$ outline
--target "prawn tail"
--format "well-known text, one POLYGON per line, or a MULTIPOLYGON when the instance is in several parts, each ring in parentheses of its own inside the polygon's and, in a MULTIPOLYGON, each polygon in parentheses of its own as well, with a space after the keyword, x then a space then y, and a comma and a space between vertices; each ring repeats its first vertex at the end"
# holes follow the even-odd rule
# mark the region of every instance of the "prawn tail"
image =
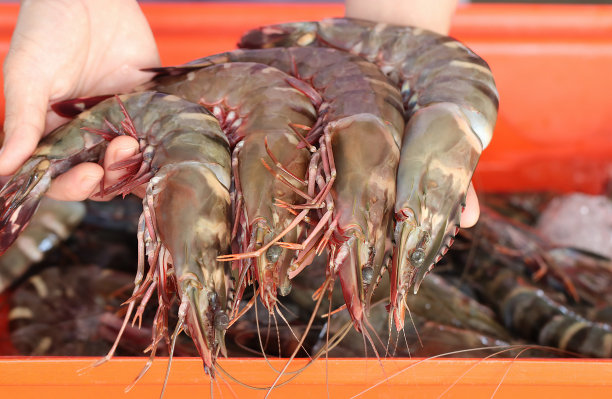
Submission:
POLYGON ((55 103, 51 105, 51 109, 60 116, 70 118, 76 117, 78 115, 82 112, 91 108, 101 102, 113 96, 114 95, 99 95, 101 96, 84 97, 60 101, 55 103))
POLYGON ((0 254, 4 253, 12 244, 27 225, 37 209, 44 194, 50 186, 51 181, 50 162, 43 158, 30 158, 4 187, 0 191, 0 254))
MULTIPOLYGON (((216 55, 194 60, 183 65, 161 67, 143 68, 142 71, 148 72, 152 72, 156 74, 155 79, 164 76, 179 76, 192 71, 217 64, 218 63, 230 62, 226 53, 222 53, 216 55)), ((153 80, 148 84, 155 85, 155 81, 153 80)), ((148 89, 146 83, 142 88, 148 89)))
POLYGON ((317 38, 317 32, 320 25, 316 22, 294 22, 260 27, 249 31, 242 36, 238 44, 239 48, 251 49, 280 47, 307 46, 313 43, 317 38))

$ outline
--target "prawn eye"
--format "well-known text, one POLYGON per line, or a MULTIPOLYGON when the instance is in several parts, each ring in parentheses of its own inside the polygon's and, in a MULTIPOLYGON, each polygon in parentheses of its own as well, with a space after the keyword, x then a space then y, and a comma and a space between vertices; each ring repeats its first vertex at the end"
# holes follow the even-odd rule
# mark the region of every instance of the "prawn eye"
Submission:
POLYGON ((367 266, 362 269, 362 278, 363 284, 367 285, 371 284, 374 276, 374 269, 371 267, 367 266))
POLYGON ((220 310, 218 310, 214 315, 214 325, 216 329, 224 330, 228 328, 229 324, 230 321, 228 316, 224 311, 220 310))
POLYGON ((421 267, 425 259, 425 253, 423 249, 417 248, 419 249, 414 250, 410 256, 410 262, 416 267, 421 267))
POLYGON ((215 306, 217 305, 218 297, 216 293, 217 292, 211 291, 209 292, 208 293, 208 300, 209 306, 215 306))
POLYGON ((282 252, 282 248, 279 246, 275 245, 271 247, 266 251, 266 259, 270 262, 276 262, 279 258, 282 252))

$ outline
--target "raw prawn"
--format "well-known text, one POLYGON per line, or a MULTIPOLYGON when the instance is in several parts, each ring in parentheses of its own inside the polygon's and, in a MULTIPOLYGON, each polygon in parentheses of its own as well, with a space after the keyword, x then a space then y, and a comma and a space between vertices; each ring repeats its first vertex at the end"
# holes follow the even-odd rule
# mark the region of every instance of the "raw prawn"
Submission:
MULTIPOLYGON (((570 278, 571 273, 566 263, 571 263, 569 256, 565 262, 560 262, 555 259, 554 245, 532 228, 517 221, 504 216, 483 204, 481 208, 481 214, 477 228, 462 233, 468 237, 474 236, 474 240, 478 240, 478 245, 486 249, 491 253, 496 253, 506 260, 515 261, 531 270, 534 280, 538 280, 546 275, 555 279, 563 285, 567 294, 577 302, 583 294, 587 298, 592 297, 593 293, 589 293, 587 286, 579 292, 574 281, 570 278)), ((576 280, 577 285, 583 284, 576 280)), ((586 269, 584 279, 588 273, 586 269)), ((598 273, 603 273, 603 268, 598 273)))
MULTIPOLYGON (((298 126, 310 128, 316 120, 316 111, 311 100, 318 101, 318 94, 293 77, 267 65, 255 63, 229 63, 191 71, 184 75, 161 77, 152 82, 156 91, 173 94, 202 105, 211 111, 220 121, 233 149, 235 200, 235 252, 260 252, 258 257, 238 259, 241 281, 254 263, 252 272, 258 281, 260 298, 271 313, 276 305, 278 289, 285 296, 292 287, 288 277, 288 269, 294 257, 294 251, 274 245, 274 239, 295 243, 300 235, 300 226, 292 223, 294 216, 286 209, 275 205, 275 203, 296 204, 302 198, 297 194, 306 189, 305 175, 310 159, 310 151, 298 148, 299 137, 294 130, 298 126), (308 97, 293 86, 309 93, 308 97)), ((239 302, 245 284, 239 281, 235 301, 239 302)))
MULTIPOLYGON (((126 177, 115 186, 101 189, 104 193, 115 192, 127 193, 134 187, 148 182, 138 234, 140 253, 134 291, 118 340, 123 332, 137 301, 141 300, 135 319, 139 318, 156 287, 159 305, 154 324, 151 360, 143 371, 147 369, 155 354, 158 342, 164 338, 168 339, 167 313, 171 304, 172 292, 176 291, 180 302, 178 322, 173 341, 183 328, 189 333, 202 357, 205 369, 212 372, 217 354, 223 350, 223 337, 229 321, 226 311, 228 306, 229 275, 227 265, 216 260, 217 256, 229 253, 230 217, 230 165, 229 144, 217 121, 205 108, 174 96, 153 92, 143 92, 106 99, 53 132, 44 139, 32 156, 0 191, 1 209, 0 243, 2 252, 12 243, 30 219, 53 178, 80 162, 99 161, 106 147, 106 141, 120 134, 128 134, 139 140, 141 152, 130 159, 112 167, 126 170, 126 177), (149 271, 144 277, 144 252, 148 255, 149 271)), ((106 358, 112 357, 117 341, 106 358)))
POLYGON ((416 292, 424 277, 433 266, 448 250, 459 227, 459 221, 468 186, 481 152, 490 142, 497 115, 498 95, 491 72, 486 62, 463 44, 449 37, 414 27, 404 27, 351 19, 328 19, 318 22, 299 22, 262 27, 246 33, 238 44, 242 48, 257 48, 279 46, 327 46, 360 55, 378 65, 392 81, 401 87, 407 122, 397 177, 397 198, 395 204, 395 245, 391 275, 392 280, 390 309, 397 328, 402 329, 404 317, 404 299, 410 289, 416 292))
POLYGON ((82 203, 74 202, 55 201, 49 198, 44 198, 38 211, 23 233, 9 249, 0 256, 0 293, 8 287, 17 279, 23 275, 31 265, 41 261, 46 253, 58 246, 61 241, 66 239, 83 218, 85 213, 85 207, 82 203))
POLYGON ((612 338, 612 332, 609 324, 601 323, 595 323, 577 314, 548 296, 544 291, 530 284, 518 277, 516 273, 495 260, 482 258, 476 265, 479 270, 471 272, 471 278, 480 283, 486 299, 497 305, 497 310, 506 327, 517 333, 524 338, 533 340, 542 345, 550 346, 576 353, 589 357, 612 358, 612 349, 610 345, 612 338))
MULTIPOLYGON (((587 300, 592 299, 590 290, 569 291, 567 286, 575 287, 566 272, 567 265, 563 265, 554 258, 565 252, 565 264, 576 263, 572 266, 579 270, 582 257, 572 259, 568 252, 559 248, 553 249, 537 232, 518 222, 504 217, 486 206, 482 206, 481 218, 475 228, 461 233, 463 252, 455 252, 459 261, 453 263, 463 266, 462 275, 488 304, 493 306, 499 318, 507 328, 525 340, 592 357, 612 357, 610 346, 612 335, 609 324, 591 322, 571 309, 572 304, 581 300, 576 292, 584 293, 587 300), (534 267, 548 271, 546 279, 534 279, 534 267), (471 241, 467 246, 463 241, 466 237, 471 241), (533 280, 538 280, 538 286, 533 280), (560 276, 565 278, 557 280, 560 276)), ((601 263, 600 275, 605 279, 605 264, 601 263)), ((577 286, 582 286, 581 278, 576 278, 577 286)), ((598 297, 605 304, 605 294, 598 297)), ((585 276, 592 272, 586 269, 585 276)))
POLYGON ((400 93, 375 66, 361 58, 331 49, 307 48, 289 48, 291 49, 240 50, 203 58, 178 67, 155 69, 163 74, 181 74, 212 65, 230 62, 257 62, 273 66, 306 82, 320 93, 322 100, 319 110, 319 119, 305 137, 307 147, 319 139, 320 149, 309 175, 309 192, 313 194, 315 185, 319 189, 317 200, 306 204, 314 208, 326 207, 320 212, 320 221, 301 245, 287 245, 291 248, 301 250, 298 259, 290 270, 290 277, 294 276, 312 261, 316 253, 327 247, 330 253, 329 270, 331 279, 338 275, 342 285, 345 301, 357 328, 362 331, 366 302, 391 250, 387 239, 395 195, 395 180, 404 125, 400 93))
MULTIPOLYGON (((10 297, 11 310, 8 315, 12 344, 20 355, 29 356, 100 356, 109 350, 115 338, 102 339, 104 326, 103 315, 109 308, 116 309, 129 297, 130 282, 134 279, 130 274, 102 268, 92 265, 73 265, 69 267, 50 267, 32 276, 17 287, 10 297)), ((138 355, 138 349, 128 347, 124 354, 138 355)), ((140 352, 148 345, 140 345, 140 352)))

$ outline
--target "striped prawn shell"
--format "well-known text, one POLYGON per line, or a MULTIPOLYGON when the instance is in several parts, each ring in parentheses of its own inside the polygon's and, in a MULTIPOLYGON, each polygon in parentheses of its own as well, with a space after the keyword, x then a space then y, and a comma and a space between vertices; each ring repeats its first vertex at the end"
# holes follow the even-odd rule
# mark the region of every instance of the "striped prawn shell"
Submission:
POLYGON ((397 328, 403 327, 404 297, 410 290, 416 292, 424 277, 448 250, 458 229, 468 187, 482 150, 490 144, 498 110, 498 94, 492 74, 486 62, 464 44, 449 37, 415 27, 396 26, 359 20, 337 18, 313 22, 303 22, 274 25, 253 30, 244 35, 238 46, 249 48, 284 46, 326 46, 357 54, 376 64, 401 90, 407 124, 402 145, 397 181, 395 244, 392 270, 391 307, 397 328))
MULTIPOLYGON (((372 282, 390 253, 387 235, 395 201, 395 179, 404 128, 403 110, 400 92, 378 68, 360 57, 333 49, 296 47, 283 49, 238 50, 203 58, 179 67, 155 69, 163 75, 175 75, 228 62, 255 62, 267 64, 290 74, 307 83, 320 93, 322 102, 318 110, 319 118, 307 136, 311 144, 319 140, 323 132, 328 135, 337 173, 330 194, 334 203, 329 221, 336 220, 337 224, 327 247, 334 255, 329 264, 331 275, 338 275, 343 284, 344 297, 357 328, 361 329, 365 317, 368 299, 374 286, 372 282)), ((312 260, 312 256, 295 270, 289 270, 294 274, 312 260)))

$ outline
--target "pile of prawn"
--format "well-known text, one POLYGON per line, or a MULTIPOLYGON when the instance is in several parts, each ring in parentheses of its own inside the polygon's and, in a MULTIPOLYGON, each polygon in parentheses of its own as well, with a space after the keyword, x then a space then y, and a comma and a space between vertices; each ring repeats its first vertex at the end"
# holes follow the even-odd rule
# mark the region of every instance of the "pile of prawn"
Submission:
MULTIPOLYGON (((138 230, 139 256, 134 288, 115 344, 101 363, 111 358, 129 322, 139 322, 150 299, 157 297, 157 311, 153 319, 151 356, 141 375, 150 367, 160 342, 166 341, 171 357, 179 334, 184 330, 192 339, 208 373, 214 376, 217 356, 226 354, 224 332, 259 300, 271 316, 285 318, 278 295, 288 295, 295 277, 323 270, 324 280, 312 295, 316 305, 306 329, 310 328, 324 298, 329 298, 328 316, 338 310, 332 308, 335 281, 340 283, 343 301, 354 327, 375 349, 380 339, 368 317, 376 291, 386 290, 389 329, 403 330, 407 296, 417 291, 425 276, 446 253, 458 231, 468 185, 482 151, 490 142, 499 103, 493 77, 486 63, 459 41, 424 30, 346 19, 331 19, 318 22, 286 24, 265 27, 246 33, 239 45, 245 49, 205 57, 181 66, 153 69, 157 76, 134 92, 106 98, 79 99, 55 105, 56 111, 77 116, 45 138, 28 161, 0 191, 0 251, 4 252, 25 228, 53 178, 81 162, 102 162, 107 142, 119 135, 129 135, 139 141, 140 153, 110 167, 126 174, 114 187, 100 187, 100 195, 127 194, 137 186, 147 184, 138 230), (171 332, 168 313, 178 304, 177 320, 171 332), (255 293, 250 301, 242 300, 249 286, 255 293), (388 271, 390 283, 376 290, 388 271)), ((290 357, 296 356, 306 337, 304 333, 290 357)))

